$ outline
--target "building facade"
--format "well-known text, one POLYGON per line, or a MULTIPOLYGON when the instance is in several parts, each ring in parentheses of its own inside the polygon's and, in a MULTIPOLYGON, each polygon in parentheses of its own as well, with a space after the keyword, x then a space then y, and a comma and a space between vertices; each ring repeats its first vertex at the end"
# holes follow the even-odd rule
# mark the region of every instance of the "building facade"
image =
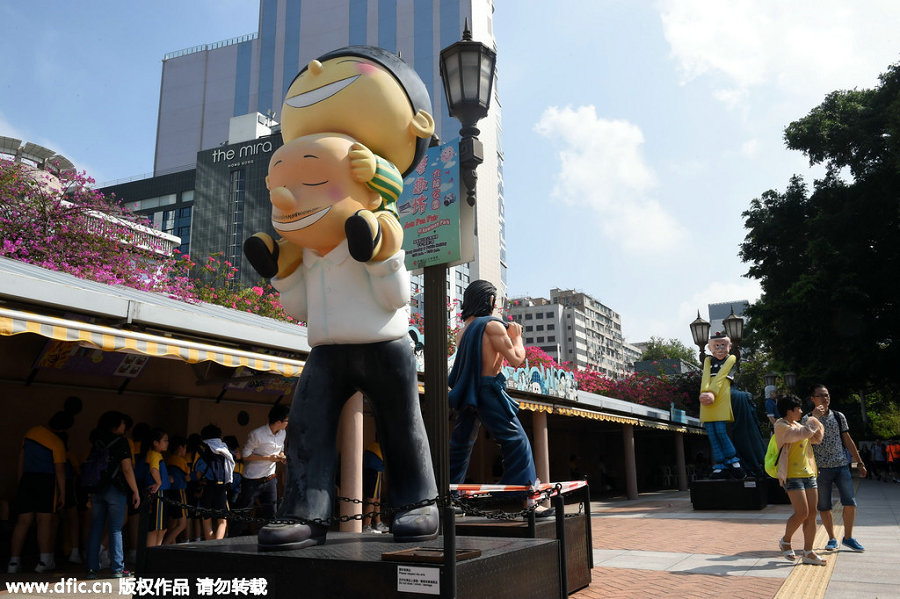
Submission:
POLYGON ((744 313, 749 304, 749 300, 736 300, 732 301, 708 304, 708 309, 710 325, 710 335, 717 331, 724 331, 723 321, 730 315, 733 309, 734 315, 742 317, 746 321, 744 313))
POLYGON ((242 248, 244 239, 257 232, 266 232, 276 237, 270 218, 271 207, 265 181, 271 154, 283 144, 277 127, 249 128, 244 126, 248 120, 257 121, 257 115, 246 115, 252 118, 241 117, 233 119, 229 137, 232 143, 197 152, 194 166, 188 170, 159 175, 151 178, 111 185, 100 189, 105 194, 113 193, 126 207, 149 218, 161 231, 182 237, 180 251, 200 260, 221 251, 223 260, 239 267, 239 281, 245 285, 257 283, 260 278, 243 255, 242 248))
POLYGON ((640 357, 640 351, 624 342, 621 327, 621 318, 619 314, 587 294, 579 291, 554 288, 550 290, 550 299, 529 297, 511 298, 508 304, 508 313, 522 326, 525 345, 538 347, 559 362, 570 362, 580 369, 591 368, 613 378, 632 372, 635 359, 640 357))
MULTIPOLYGON (((228 144, 230 118, 259 113, 277 120, 285 94, 296 73, 310 61, 328 51, 348 45, 373 45, 397 53, 419 73, 431 96, 437 134, 446 141, 458 136, 459 123, 449 116, 439 73, 439 50, 460 40, 464 25, 468 22, 473 38, 493 48, 493 0, 261 0, 257 31, 232 39, 173 52, 164 57, 154 167, 155 176, 195 168, 202 153, 228 144)), ((462 291, 471 279, 487 279, 496 285, 501 299, 507 295, 502 172, 501 113, 494 83, 495 94, 489 115, 479 123, 485 158, 478 171, 475 259, 468 264, 451 269, 447 287, 450 300, 461 300, 462 291)), ((414 305, 421 302, 421 277, 414 277, 412 296, 414 305)), ((219 251, 226 251, 231 239, 223 238, 219 251)), ((253 233, 245 223, 244 233, 253 233)))

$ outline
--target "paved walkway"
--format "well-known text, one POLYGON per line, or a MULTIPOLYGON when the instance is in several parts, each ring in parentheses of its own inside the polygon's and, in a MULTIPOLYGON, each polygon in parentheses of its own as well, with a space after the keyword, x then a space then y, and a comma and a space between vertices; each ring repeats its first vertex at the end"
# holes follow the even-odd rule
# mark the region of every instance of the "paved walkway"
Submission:
MULTIPOLYGON (((776 546, 791 510, 789 505, 770 505, 760 511, 693 511, 688 492, 670 492, 646 494, 633 501, 619 500, 592 503, 593 567, 591 585, 572 595, 573 599, 673 597, 747 599, 847 599, 900 598, 900 484, 857 480, 859 506, 853 535, 867 548, 863 554, 842 549, 825 555, 829 563, 824 567, 795 564, 782 557, 776 546)), ((87 595, 73 592, 7 594, 0 586, 0 597, 73 599, 87 595)), ((71 572, 21 577, 26 579, 53 582, 82 574, 77 568, 71 572)), ((128 595, 119 594, 117 583, 111 593, 94 594, 95 599, 127 599, 128 595)), ((840 539, 843 529, 839 501, 834 512, 837 534, 840 539)), ((828 540, 823 528, 819 525, 815 547, 822 548, 828 540)), ((799 530, 794 537, 794 548, 802 546, 802 534, 799 530)))
MULTIPOLYGON (((867 549, 863 554, 844 549, 820 553, 829 561, 825 567, 791 563, 781 556, 777 544, 791 510, 789 505, 770 505, 759 511, 693 511, 688 492, 644 494, 634 501, 621 500, 592 503, 592 523, 594 562, 591 585, 571 596, 576 599, 651 597, 715 597, 772 599, 809 597, 831 599, 864 598, 900 598, 900 484, 863 480, 858 482, 858 507, 854 535, 867 549)), ((835 532, 840 540, 843 530, 840 505, 835 494, 835 532)), ((823 548, 828 539, 823 527, 819 526, 814 548, 823 548)), ((802 532, 798 530, 793 539, 795 548, 802 546, 802 532)))

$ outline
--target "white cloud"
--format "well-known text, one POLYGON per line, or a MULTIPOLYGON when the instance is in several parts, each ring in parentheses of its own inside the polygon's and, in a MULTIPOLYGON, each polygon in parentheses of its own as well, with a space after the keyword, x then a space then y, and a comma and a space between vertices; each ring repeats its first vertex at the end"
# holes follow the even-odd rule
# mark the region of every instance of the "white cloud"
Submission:
POLYGON ((788 94, 814 100, 835 88, 869 87, 877 82, 876 76, 896 60, 900 36, 894 0, 873 0, 862 3, 853 3, 842 0, 820 0, 816 2, 787 2, 777 0, 660 0, 657 6, 672 56, 678 65, 684 84, 702 77, 710 77, 717 98, 731 107, 743 102, 754 87, 772 86, 788 94))
POLYGON ((747 157, 753 157, 759 154, 760 149, 761 145, 759 139, 754 138, 746 141, 742 144, 741 149, 741 154, 747 157))
POLYGON ((558 146, 559 170, 550 196, 569 205, 591 209, 596 214, 600 230, 628 250, 638 253, 651 253, 671 248, 684 238, 685 232, 675 219, 656 201, 645 195, 657 185, 656 175, 644 160, 641 150, 644 138, 639 127, 626 121, 599 118, 593 105, 574 108, 547 107, 533 130, 549 139, 558 146))

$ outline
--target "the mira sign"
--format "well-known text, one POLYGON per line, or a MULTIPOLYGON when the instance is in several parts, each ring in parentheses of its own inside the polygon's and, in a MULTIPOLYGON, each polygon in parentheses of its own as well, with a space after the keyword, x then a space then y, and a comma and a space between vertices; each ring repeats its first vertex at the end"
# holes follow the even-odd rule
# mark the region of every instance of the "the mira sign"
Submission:
POLYGON ((223 161, 240 160, 254 157, 261 154, 271 153, 273 150, 273 145, 270 139, 246 144, 236 148, 222 149, 216 149, 212 151, 212 160, 214 164, 223 161))

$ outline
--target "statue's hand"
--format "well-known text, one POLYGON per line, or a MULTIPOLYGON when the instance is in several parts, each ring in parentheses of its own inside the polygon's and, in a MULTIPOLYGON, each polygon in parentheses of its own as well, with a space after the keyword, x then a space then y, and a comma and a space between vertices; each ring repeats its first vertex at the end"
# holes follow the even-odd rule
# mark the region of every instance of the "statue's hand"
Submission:
POLYGON ((362 144, 357 142, 352 144, 349 151, 351 170, 351 175, 356 182, 365 183, 369 181, 374 177, 376 170, 376 158, 372 151, 362 144))
POLYGON ((699 400, 702 405, 709 406, 713 404, 715 400, 714 394, 710 392, 704 392, 699 395, 699 400))

